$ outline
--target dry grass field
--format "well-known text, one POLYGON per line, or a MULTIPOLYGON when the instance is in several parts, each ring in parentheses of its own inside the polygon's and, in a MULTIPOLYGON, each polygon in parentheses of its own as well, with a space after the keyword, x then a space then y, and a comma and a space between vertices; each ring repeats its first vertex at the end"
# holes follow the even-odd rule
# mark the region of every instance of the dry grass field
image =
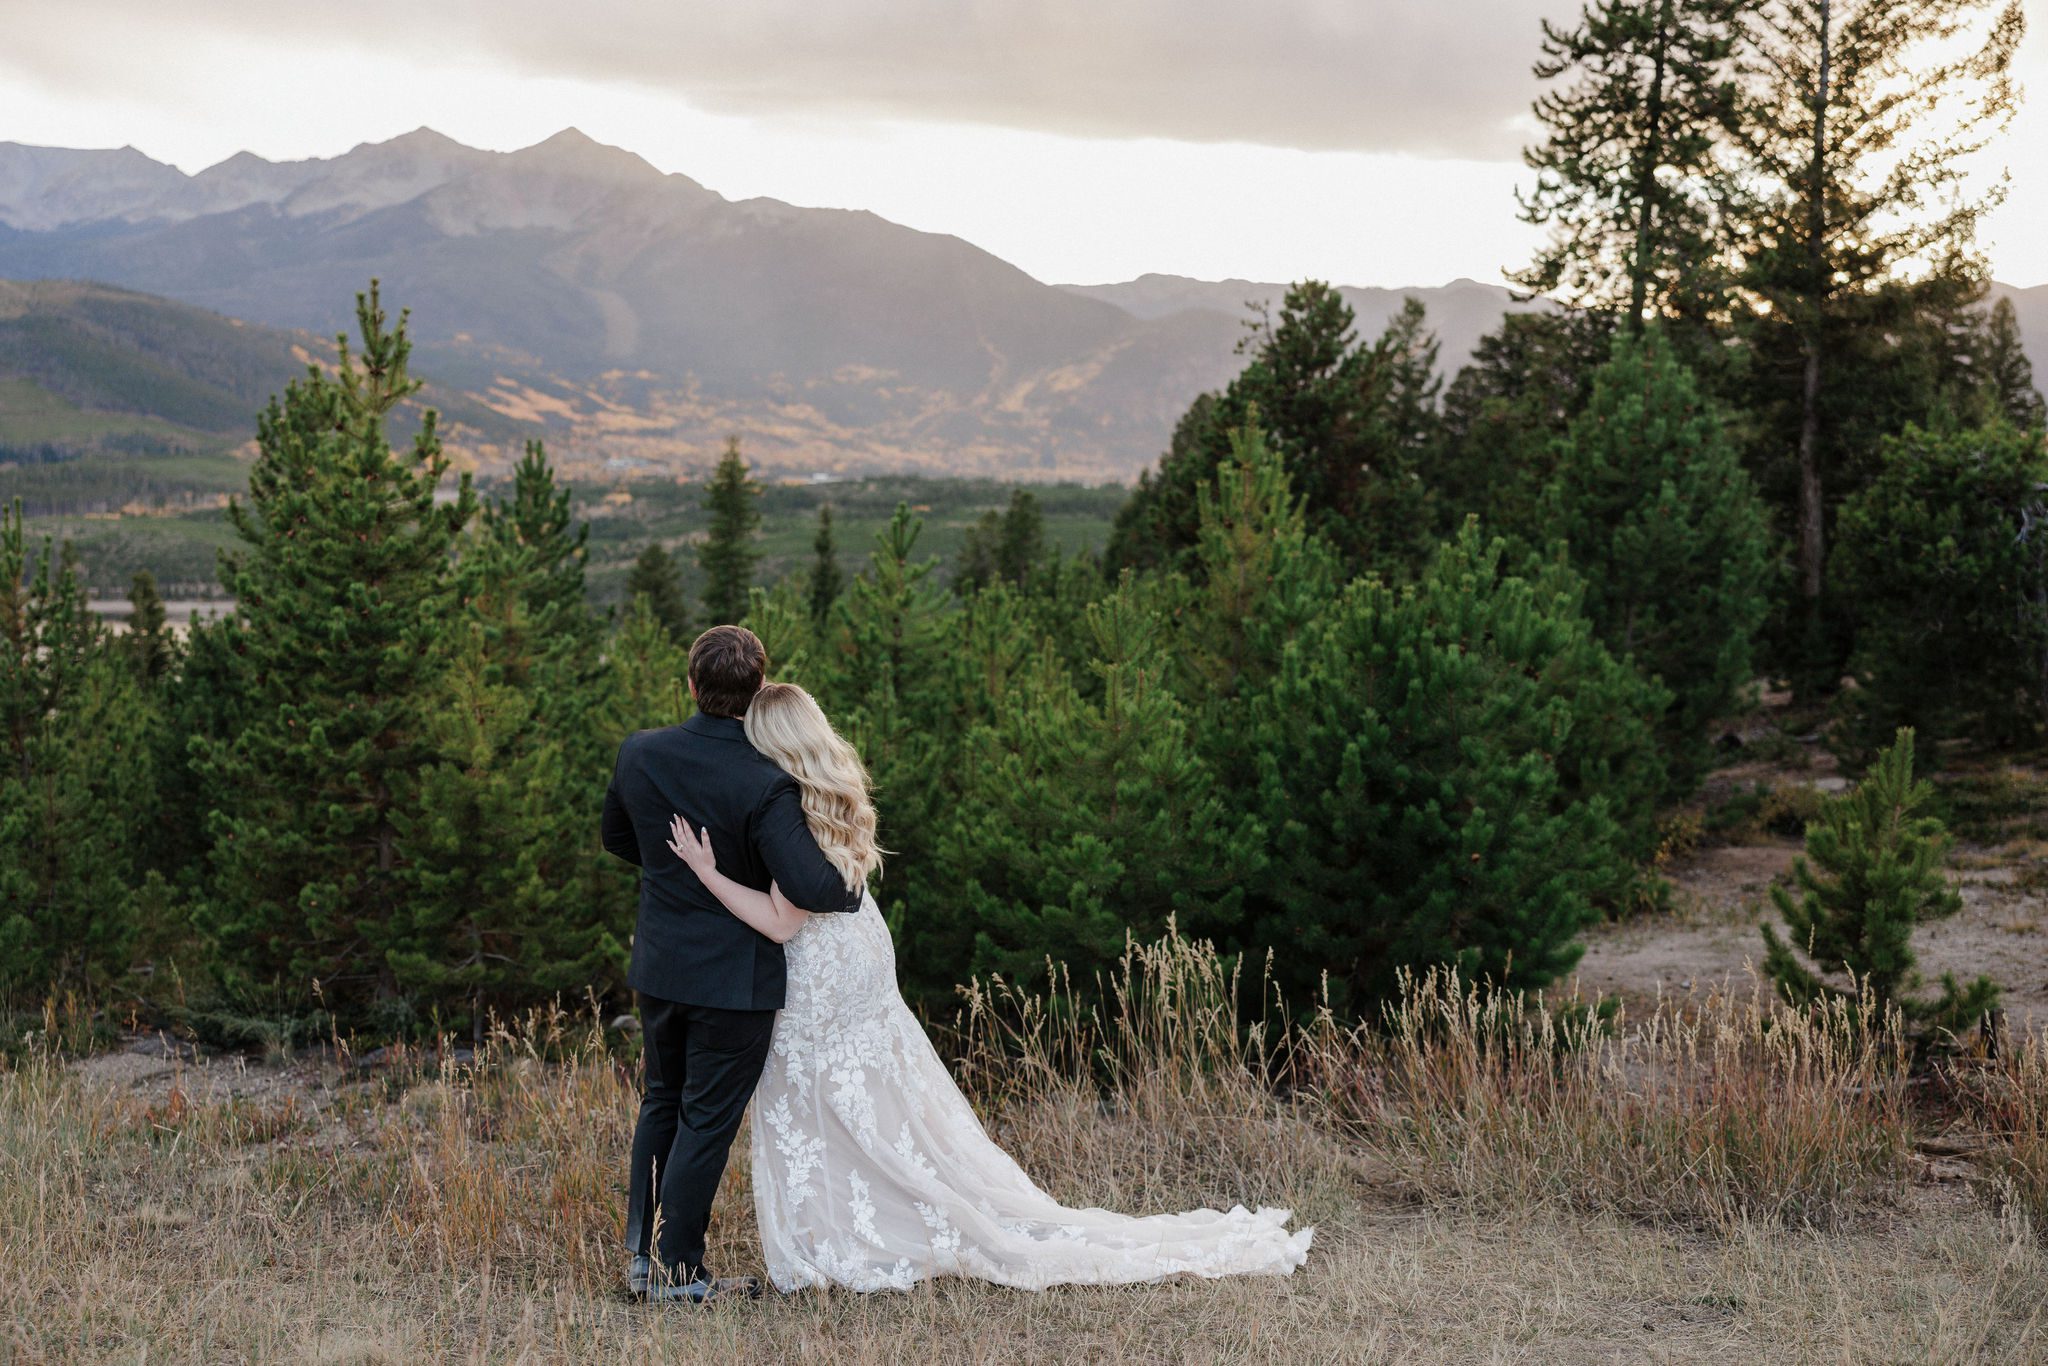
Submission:
MULTIPOLYGON (((2048 1361, 2048 1039, 1915 1074, 1894 1029, 1867 1014, 1794 1015, 1752 989, 1667 998, 1598 1027, 1574 1001, 1521 1005, 1440 977, 1415 982, 1387 1031, 1243 1026, 1221 965, 1200 947, 1172 938, 1127 959, 1102 1012, 997 986, 971 994, 946 1048, 999 1138, 1061 1199, 1146 1212, 1236 1201, 1288 1205, 1320 1231, 1308 1265, 1292 1278, 1020 1293, 952 1280, 877 1297, 812 1293, 702 1311, 637 1307, 620 1295, 619 1182, 635 1101, 626 1040, 566 1013, 512 1022, 472 1058, 426 1051, 365 1066, 342 1046, 287 1060, 195 1059, 162 1040, 69 1062, 51 1044, 67 1027, 53 1009, 47 1039, 0 1078, 0 1362, 993 1362, 2048 1361)), ((713 1256, 725 1268, 757 1267, 742 1142, 712 1233, 713 1256)))

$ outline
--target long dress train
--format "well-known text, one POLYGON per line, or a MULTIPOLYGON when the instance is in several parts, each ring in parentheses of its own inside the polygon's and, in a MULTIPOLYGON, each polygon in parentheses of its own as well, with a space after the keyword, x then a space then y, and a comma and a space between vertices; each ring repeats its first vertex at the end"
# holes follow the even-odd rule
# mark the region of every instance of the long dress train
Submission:
POLYGON ((1234 1208, 1137 1217, 1058 1205, 991 1140, 898 991, 891 935, 871 896, 857 913, 815 915, 787 944, 788 993, 754 1103, 752 1169, 758 1221, 769 1278, 782 1291, 830 1283, 862 1291, 908 1287, 922 1278, 955 1274, 1033 1290, 1065 1283, 1106 1284, 1151 1281, 1186 1272, 1205 1277, 1290 1273, 1305 1261, 1314 1230, 1287 1231, 1290 1210, 1234 1208))

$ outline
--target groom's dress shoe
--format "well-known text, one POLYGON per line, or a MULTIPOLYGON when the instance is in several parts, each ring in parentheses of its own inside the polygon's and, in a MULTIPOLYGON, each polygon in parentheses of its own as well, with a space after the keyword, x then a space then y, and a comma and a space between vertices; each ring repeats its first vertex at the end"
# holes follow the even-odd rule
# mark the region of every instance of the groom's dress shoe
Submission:
POLYGON ((652 1276, 652 1258, 645 1255, 636 1255, 632 1259, 628 1280, 628 1289, 630 1297, 637 1300, 646 1298, 652 1276))
POLYGON ((758 1278, 748 1277, 711 1278, 703 1277, 669 1283, 649 1283, 645 1298, 651 1303, 682 1303, 700 1305, 738 1299, 759 1299, 763 1292, 758 1278))

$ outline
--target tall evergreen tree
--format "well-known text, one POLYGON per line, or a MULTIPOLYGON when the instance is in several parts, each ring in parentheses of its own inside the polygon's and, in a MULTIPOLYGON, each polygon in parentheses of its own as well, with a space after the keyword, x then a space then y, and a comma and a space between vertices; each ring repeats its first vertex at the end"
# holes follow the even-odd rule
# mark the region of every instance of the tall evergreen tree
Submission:
POLYGON ((655 615, 650 600, 642 594, 633 598, 619 627, 607 645, 607 655, 616 692, 615 714, 620 732, 679 724, 695 710, 686 689, 687 645, 678 641, 655 615))
POLYGON ((1230 454, 1230 436, 1254 407, 1302 496, 1310 524, 1355 566, 1405 578, 1423 561, 1430 541, 1431 505, 1423 478, 1436 437, 1436 347, 1419 304, 1410 299, 1375 342, 1359 344, 1351 309, 1330 286, 1310 280, 1288 290, 1278 321, 1249 340, 1252 360, 1222 394, 1190 408, 1157 472, 1140 481, 1111 536, 1108 567, 1188 566, 1198 530, 1197 495, 1230 454))
POLYGON ((585 526, 573 524, 567 491, 557 488, 543 449, 533 442, 516 471, 509 499, 485 505, 478 532, 465 546, 456 573, 464 616, 443 644, 448 663, 426 717, 433 757, 417 776, 417 796, 393 812, 405 857, 400 873, 408 889, 390 958, 400 993, 418 1003, 437 1005, 446 1024, 466 1018, 479 1029, 487 1012, 616 981, 623 955, 614 930, 630 916, 629 882, 588 836, 599 820, 609 754, 618 737, 616 692, 601 658, 598 624, 587 608, 584 589, 585 526))
POLYGON ((530 439, 516 468, 509 500, 484 505, 481 524, 486 535, 503 545, 523 547, 531 556, 529 572, 520 579, 528 611, 538 620, 546 617, 554 625, 588 638, 598 625, 587 609, 585 578, 589 525, 574 520, 569 489, 557 485, 543 442, 530 439))
POLYGON ((1263 841, 1256 821, 1231 802, 1195 752, 1184 711, 1166 686, 1154 616, 1129 583, 1088 611, 1105 693, 1099 706, 1080 700, 1053 658, 1042 652, 1021 671, 990 724, 978 728, 969 740, 964 790, 939 855, 967 880, 961 900, 926 912, 965 918, 973 933, 975 969, 1028 979, 1041 972, 1049 953, 1097 963, 1114 960, 1129 936, 1155 938, 1173 913, 1186 930, 1205 935, 1237 930, 1245 887, 1264 866, 1263 841))
POLYGON ((161 873, 188 903, 204 902, 212 867, 210 815, 217 797, 203 761, 213 747, 227 744, 247 724, 257 705, 245 685, 240 623, 232 615, 214 620, 194 619, 185 634, 176 667, 157 690, 163 719, 151 739, 160 797, 145 835, 151 847, 147 866, 161 873))
POLYGON ((689 613, 682 586, 679 568, 667 550, 658 541, 649 543, 636 559, 628 575, 626 590, 628 603, 644 598, 654 621, 675 641, 682 644, 690 639, 689 613))
POLYGON ((134 888, 141 880, 146 844, 135 832, 156 803, 150 736, 157 723, 128 658, 93 615, 72 560, 46 544, 32 571, 19 500, 0 516, 0 1001, 31 1003, 52 989, 102 987, 124 975, 139 934, 134 888))
POLYGON ((758 553, 752 539, 760 521, 759 499, 762 487, 750 477, 736 437, 731 438, 711 481, 706 486, 703 505, 711 523, 696 556, 703 582, 702 599, 710 624, 735 624, 744 617, 758 553))
POLYGON ((615 746, 615 719, 606 713, 607 686, 601 654, 602 624, 589 609, 586 584, 588 525, 574 520, 569 489, 557 485, 542 442, 530 441, 515 472, 509 499, 483 505, 479 536, 458 570, 458 587, 473 617, 493 643, 487 653, 495 678, 532 696, 538 719, 573 763, 600 762, 615 746))
POLYGON ((166 610, 153 573, 144 568, 132 576, 130 594, 131 610, 123 643, 139 680, 153 688, 172 668, 176 659, 176 638, 167 628, 166 610))
POLYGON ((1860 442, 1839 427, 1856 408, 1871 409, 1879 371, 1902 339, 1982 295, 1985 268, 1973 242, 1977 221, 2004 193, 1999 183, 1974 196, 1965 192, 1967 163, 2009 119, 2017 102, 2009 68, 2025 28, 2020 0, 1771 0, 1745 9, 1737 110, 1730 123, 1737 190, 1732 208, 1739 287, 1763 336, 1764 373, 1790 381, 1780 403, 1796 436, 1791 454, 1799 645, 1795 673, 1803 690, 1832 685, 1841 634, 1823 602, 1828 523, 1842 490, 1829 491, 1860 442))
POLYGON ((1634 330, 1652 313, 1701 320, 1718 312, 1725 261, 1714 204, 1719 134, 1733 106, 1732 58, 1742 0, 1591 0, 1572 29, 1545 20, 1536 76, 1546 82, 1568 77, 1570 84, 1546 91, 1534 105, 1546 139, 1523 155, 1538 179, 1530 196, 1520 199, 1523 221, 1551 228, 1550 239, 1515 282, 1579 307, 1622 312, 1634 330))
POLYGON ((1234 436, 1233 459, 1218 468, 1215 484, 1199 493, 1198 574, 1169 611, 1178 626, 1173 651, 1180 692, 1191 710, 1193 742, 1229 791, 1245 791, 1254 780, 1262 737, 1253 721, 1251 702, 1270 686, 1288 644, 1300 640, 1337 592, 1339 573, 1334 554, 1309 529, 1281 458, 1269 445, 1254 416, 1234 436))
POLYGON ((893 855, 876 895, 897 928, 908 986, 913 990, 946 993, 959 978, 940 981, 966 961, 965 946, 936 947, 930 940, 935 924, 925 911, 950 896, 949 870, 931 852, 954 806, 961 777, 957 757, 964 728, 960 606, 935 580, 937 559, 915 555, 923 523, 900 503, 887 527, 879 533, 868 566, 849 584, 836 630, 812 663, 813 686, 827 710, 859 750, 874 780, 881 838, 893 855))
POLYGON ((814 627, 821 633, 825 630, 833 607, 839 599, 844 588, 844 573, 839 563, 833 527, 833 510, 830 502, 820 506, 816 536, 813 543, 814 560, 808 584, 808 603, 814 627))
POLYGON ((1910 940, 1919 924, 1955 915, 1962 899, 1948 883, 1943 867, 1950 840, 1940 821, 1928 813, 1933 785, 1914 779, 1914 731, 1903 728, 1852 792, 1829 800, 1819 819, 1807 827, 1805 855, 1794 862, 1793 889, 1773 884, 1770 899, 1785 922, 1785 938, 1769 923, 1761 927, 1766 948, 1764 967, 1788 997, 1798 1003, 1846 993, 1827 984, 1821 973, 1846 972, 1855 978, 1853 991, 1868 989, 1884 1007, 1898 1007, 1908 1018, 1956 1031, 1970 1025, 1996 1004, 2000 991, 1983 975, 1965 987, 1947 973, 1939 996, 1931 1001, 1912 995, 1921 982, 1910 940))
POLYGON ((1022 586, 1048 553, 1043 510, 1035 493, 1028 489, 1014 489, 1003 517, 996 555, 996 571, 1005 582, 1022 586))
POLYGON ((1544 502, 1559 438, 1590 397, 1593 375, 1609 358, 1612 316, 1589 311, 1562 310, 1507 314, 1497 329, 1481 338, 1472 357, 1445 391, 1440 448, 1430 464, 1430 481, 1444 532, 1453 535, 1470 515, 1522 552, 1545 543, 1551 537, 1544 502))
POLYGON ((1224 422, 1216 415, 1221 396, 1213 391, 1199 394, 1176 422, 1167 449, 1155 467, 1142 469, 1130 496, 1118 507, 1104 553, 1105 568, 1112 573, 1125 568, 1144 570, 1173 566, 1191 540, 1182 541, 1183 530, 1191 537, 1195 521, 1196 499, 1215 429, 1224 422))
POLYGON ((1660 326, 1616 338, 1610 361, 1595 377, 1592 398, 1560 443, 1548 503, 1556 533, 1585 583, 1584 607, 1602 640, 1670 688, 1673 700, 1659 733, 1679 796, 1688 793, 1709 762, 1708 724, 1732 710, 1752 676, 1752 647, 1767 610, 1767 519, 1720 414, 1673 352, 1660 326))
POLYGON ((416 798, 393 813, 406 855, 401 874, 409 894, 397 906, 388 959, 397 988, 416 1014, 432 1005, 445 1025, 464 1021, 480 1032, 487 1014, 557 996, 618 986, 626 957, 617 928, 630 923, 632 883, 592 845, 607 772, 552 733, 542 705, 547 696, 507 684, 503 640, 478 612, 457 627, 454 653, 432 696, 425 735, 436 757, 417 774, 416 798))
POLYGON ((357 300, 360 355, 343 339, 333 376, 313 366, 261 415, 248 502, 231 502, 228 517, 242 545, 223 554, 222 579, 236 600, 237 681, 247 695, 247 720, 232 736, 201 744, 199 757, 214 799, 214 877, 208 915, 230 991, 286 981, 295 1000, 316 980, 329 1006, 361 1007, 396 995, 392 954, 405 951, 397 803, 432 750, 421 716, 433 697, 456 602, 450 567, 458 536, 475 513, 475 496, 465 475, 445 503, 436 496, 449 467, 428 409, 408 452, 393 451, 385 425, 421 384, 408 373, 410 346, 403 319, 389 327, 375 284, 357 300))
POLYGON ((1980 364, 1991 405, 2000 416, 2022 431, 2041 429, 2048 420, 2048 406, 2036 386, 2034 374, 2020 334, 2016 312, 2009 298, 2001 298, 1993 305, 1984 334, 1980 364))
POLYGON ((813 620, 807 585, 791 575, 769 588, 756 587, 750 590, 748 610, 742 624, 753 630, 765 648, 769 678, 810 688, 816 681, 821 638, 830 640, 831 631, 820 632, 813 620))
POLYGON ((1027 488, 1013 489, 1008 505, 1003 511, 989 510, 966 532, 955 577, 955 585, 966 592, 997 581, 1021 588, 1047 554, 1043 511, 1035 494, 1027 488))

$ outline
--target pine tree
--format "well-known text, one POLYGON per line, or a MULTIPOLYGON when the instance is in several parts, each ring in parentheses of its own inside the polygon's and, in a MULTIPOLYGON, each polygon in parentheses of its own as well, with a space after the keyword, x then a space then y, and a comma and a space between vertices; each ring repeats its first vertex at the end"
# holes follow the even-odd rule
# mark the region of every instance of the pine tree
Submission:
POLYGON ((1020 588, 1047 555, 1043 513, 1036 496, 1028 489, 1013 489, 1007 509, 986 511, 977 524, 967 529, 955 576, 955 586, 965 593, 998 581, 1020 588))
POLYGON ((762 641, 767 657, 768 677, 776 681, 791 682, 809 688, 815 680, 818 633, 810 612, 810 602, 804 585, 792 575, 770 588, 751 588, 748 609, 743 622, 762 641))
POLYGON ((1829 801, 1807 829, 1805 855, 1793 863, 1794 891, 1773 884, 1770 898, 1785 923, 1785 938, 1769 923, 1761 927, 1766 947, 1764 966, 1788 998, 1798 1003, 1845 993, 1824 982, 1819 973, 1846 971, 1885 1007, 1897 1006, 1908 1018, 1939 1028, 1961 1030, 1997 1004, 1998 988, 1982 975, 1964 988, 1952 974, 1944 974, 1942 994, 1930 1001, 1910 995, 1921 985, 1910 940, 1919 924, 1953 915, 1962 903, 1942 871, 1950 840, 1939 819, 1925 813, 1933 795, 1932 785, 1914 778, 1914 731, 1905 727, 1853 791, 1829 801), (1795 949, 1817 966, 1809 969, 1795 949))
POLYGON ((1216 414, 1222 396, 1212 391, 1199 394, 1176 422, 1168 447, 1156 467, 1142 470, 1130 496, 1119 506, 1104 552, 1104 567, 1111 575, 1123 569, 1149 570, 1178 565, 1195 529, 1196 492, 1206 477, 1214 431, 1225 424, 1216 414))
POLYGON ((131 612, 123 642, 139 680, 146 686, 152 687, 162 680, 175 664, 176 640, 167 628, 165 607, 153 574, 144 568, 132 576, 130 595, 131 612))
POLYGON ((1002 521, 1002 530, 996 553, 996 571, 1005 582, 1022 587, 1048 553, 1043 510, 1036 495, 1029 489, 1014 489, 1002 521))
POLYGON ((686 688, 687 648, 673 637, 655 615, 647 596, 634 597, 622 622, 608 644, 607 655, 616 692, 615 716, 621 733, 678 724, 695 711, 686 688))
POLYGON ((1621 312, 1635 331, 1653 314, 1703 321, 1719 312, 1725 259, 1714 207, 1719 135, 1733 108, 1732 58, 1742 0, 1591 0, 1571 30, 1545 20, 1536 77, 1547 82, 1569 76, 1571 85, 1545 92, 1533 106, 1546 140, 1523 155, 1538 177, 1533 193, 1520 200, 1523 221, 1552 229, 1532 266, 1514 276, 1517 283, 1576 307, 1621 312))
POLYGON ((1310 525, 1354 566, 1405 578, 1426 558, 1433 512, 1423 476, 1437 438, 1435 347, 1420 305, 1410 299, 1375 342, 1361 346, 1354 331, 1354 314, 1335 289, 1311 280, 1288 290, 1277 323, 1246 340, 1254 358, 1223 393, 1192 405, 1158 470, 1144 478, 1119 516, 1106 559, 1110 569, 1188 565, 1198 531, 1197 494, 1230 455, 1230 435, 1255 408, 1302 496, 1310 525))
POLYGON ((448 662, 426 720, 434 758, 418 774, 416 796, 394 811, 408 893, 400 909, 389 960, 403 998, 439 1009, 442 1022, 480 1026, 488 1009, 507 1009, 563 991, 616 983, 623 956, 613 928, 630 918, 630 881, 589 837, 599 820, 610 754, 618 739, 617 697, 601 658, 598 624, 585 603, 583 564, 587 527, 574 524, 567 491, 557 488, 543 449, 533 442, 516 471, 510 499, 488 504, 455 572, 464 618, 444 644, 448 662))
MULTIPOLYGON (((1272 862, 1250 937, 1276 951, 1276 968, 1292 999, 1313 999, 1326 978, 1335 1007, 1356 1014, 1392 990, 1399 967, 1453 962, 1467 975, 1517 987, 1546 985, 1578 960, 1580 930, 1597 918, 1599 902, 1634 876, 1625 839, 1605 796, 1570 790, 1559 763, 1574 731, 1590 629, 1559 594, 1501 571, 1501 545, 1486 546, 1469 525, 1414 584, 1398 589, 1369 578, 1352 582, 1298 647, 1285 651, 1273 686, 1253 701, 1260 780, 1246 799, 1268 830, 1272 862)), ((1626 680, 1636 696, 1610 691, 1595 704, 1611 710, 1657 709, 1665 699, 1629 677, 1608 675, 1610 686, 1626 680)), ((1577 762, 1605 762, 1605 754, 1581 753, 1577 762)))
POLYGON ((833 607, 838 601, 844 589, 844 574, 838 560, 833 527, 833 510, 830 502, 820 506, 817 531, 813 544, 815 558, 808 583, 808 602, 814 628, 822 634, 828 625, 833 607))
POLYGON ((495 678, 530 695, 539 720, 572 763, 601 764, 615 745, 616 719, 606 711, 610 690, 602 659, 602 624, 589 608, 586 584, 588 524, 575 522, 568 488, 558 487, 542 442, 531 441, 515 471, 510 500, 483 505, 478 543, 458 571, 458 590, 496 646, 489 652, 495 678))
POLYGON ((589 525, 574 520, 569 489, 557 485, 542 441, 527 441, 522 460, 515 468, 510 501, 484 505, 481 524, 486 534, 502 543, 524 547, 531 555, 531 571, 521 584, 532 617, 565 628, 573 627, 580 636, 594 633, 597 621, 588 614, 585 587, 589 525))
POLYGON ((551 734, 537 697, 504 683, 499 641, 480 615, 460 627, 460 643, 435 693, 426 733, 436 757, 417 777, 417 799, 394 814, 407 856, 402 874, 409 893, 398 908, 389 961, 397 987, 416 1013, 432 1006, 442 1023, 481 1030, 486 1016, 566 993, 601 992, 620 983, 626 955, 617 928, 630 923, 633 882, 595 847, 592 839, 608 771, 581 758, 572 763, 563 744, 551 734))
POLYGON ((135 830, 156 803, 150 737, 157 723, 126 653, 92 614, 72 558, 45 545, 32 571, 19 500, 0 516, 0 1000, 28 1004, 54 988, 101 988, 125 975, 138 934, 135 888, 142 880, 145 845, 135 830))
POLYGON ((1859 686, 1837 701, 1845 720, 1834 738, 1849 759, 1864 760, 1903 726, 1914 727, 1926 752, 1942 739, 1966 738, 2004 749, 2030 743, 2048 727, 2048 459, 2038 435, 2000 423, 1944 433, 1911 428, 1879 448, 1876 476, 1841 508, 1831 575, 1848 600, 1872 605, 1858 623, 1849 667, 1859 686))
POLYGON ((1804 692, 1832 687, 1840 633, 1824 601, 1827 527, 1837 498, 1829 489, 1865 443, 1848 421, 1876 407, 1886 354, 1899 352, 1895 339, 1922 331, 1982 295, 1985 268, 1974 244, 1975 223, 2004 193, 1998 182, 1976 196, 1964 193, 1967 163, 2011 117, 2018 97, 2008 73, 2025 26, 2020 0, 1770 0, 1746 9, 1730 155, 1739 189, 1731 204, 1740 294, 1747 302, 1765 374, 1797 374, 1797 388, 1780 399, 1786 421, 1770 431, 1796 430, 1788 476, 1796 550, 1795 680, 1804 692))
POLYGON ((1194 742, 1228 790, 1241 791, 1255 779, 1259 736, 1251 721, 1250 700, 1270 686, 1287 645, 1300 639, 1336 593, 1339 574, 1334 553, 1311 533, 1280 456, 1268 444, 1254 412, 1233 436, 1233 459, 1218 468, 1214 485, 1199 492, 1196 574, 1166 610, 1176 624, 1177 691, 1192 710, 1194 742))
POLYGON ((1081 700, 1054 661, 1041 651, 998 705, 995 719, 971 735, 961 805, 939 856, 967 880, 959 902, 925 909, 926 915, 963 916, 974 938, 974 968, 1028 979, 1041 972, 1048 955, 1075 961, 1111 962, 1129 937, 1157 938, 1171 914, 1192 934, 1229 935, 1238 931, 1244 889, 1264 865, 1263 840, 1256 821, 1231 805, 1194 750, 1185 713, 1166 686, 1154 615, 1128 582, 1088 612, 1104 694, 1100 706, 1081 700))
POLYGON ((2018 429, 2039 431, 2048 421, 2048 405, 2035 385, 2034 374, 2021 337, 2016 312, 2009 297, 2002 297, 1993 305, 1985 331, 1980 364, 1995 411, 2018 429))
POLYGON ((1551 537, 1545 500, 1559 438, 1590 398, 1593 375, 1610 357, 1612 316, 1576 311, 1508 313, 1495 331, 1481 338, 1472 357, 1445 391, 1440 445, 1428 472, 1444 531, 1451 535, 1475 514, 1492 535, 1503 537, 1518 556, 1546 544, 1551 537))
POLYGON ((738 437, 728 438, 725 453, 705 491, 703 505, 710 522, 706 537, 697 552, 697 563, 703 580, 702 600, 710 624, 735 624, 744 617, 758 553, 751 541, 760 522, 759 499, 762 487, 751 478, 740 452, 738 437))
POLYGON ((1554 530, 1585 585, 1584 607, 1601 639, 1671 689, 1672 702, 1658 739, 1673 762, 1674 796, 1688 793, 1710 760, 1707 726, 1733 709, 1752 676, 1752 644, 1766 614, 1767 520, 1716 405, 1703 398, 1690 372, 1677 360, 1660 326, 1616 337, 1609 363, 1595 376, 1591 401, 1559 443, 1548 501, 1554 530))
POLYGON ((397 804, 432 749, 422 721, 446 654, 440 646, 457 615, 450 561, 476 502, 466 475, 445 504, 435 497, 449 468, 430 409, 403 456, 389 444, 385 424, 421 384, 407 373, 410 348, 403 317, 389 328, 374 284, 357 302, 360 355, 343 340, 333 377, 313 366, 260 416, 249 500, 230 503, 229 518, 242 546, 223 555, 222 579, 234 597, 239 681, 248 694, 246 722, 232 736, 200 745, 199 760, 218 809, 212 820, 214 875, 208 916, 227 990, 236 995, 278 984, 296 1001, 314 981, 330 1007, 359 1008, 395 998, 392 953, 404 950, 397 804))
POLYGON ((915 556, 923 523, 900 503, 887 527, 879 533, 868 565, 848 586, 835 632, 811 663, 813 686, 826 710, 860 752, 873 778, 882 842, 892 853, 886 877, 875 891, 899 936, 899 955, 909 989, 940 997, 961 979, 952 974, 967 961, 963 945, 935 946, 930 910, 950 897, 950 871, 931 853, 956 804, 964 723, 962 659, 958 646, 962 612, 952 596, 935 582, 936 559, 915 556))
MULTIPOLYGON (((232 614, 216 620, 195 619, 186 631, 175 670, 164 679, 156 694, 162 717, 151 738, 159 798, 145 836, 149 849, 146 865, 169 881, 188 905, 204 906, 212 872, 210 813, 228 794, 216 793, 203 759, 217 747, 226 745, 247 725, 258 706, 244 675, 245 648, 239 623, 232 614)), ((211 948, 195 941, 193 948, 211 954, 211 948)))
POLYGON ((680 573, 675 561, 659 542, 651 542, 636 559, 629 573, 626 586, 627 602, 645 598, 653 619, 678 643, 685 643, 691 638, 688 609, 682 587, 680 573))

